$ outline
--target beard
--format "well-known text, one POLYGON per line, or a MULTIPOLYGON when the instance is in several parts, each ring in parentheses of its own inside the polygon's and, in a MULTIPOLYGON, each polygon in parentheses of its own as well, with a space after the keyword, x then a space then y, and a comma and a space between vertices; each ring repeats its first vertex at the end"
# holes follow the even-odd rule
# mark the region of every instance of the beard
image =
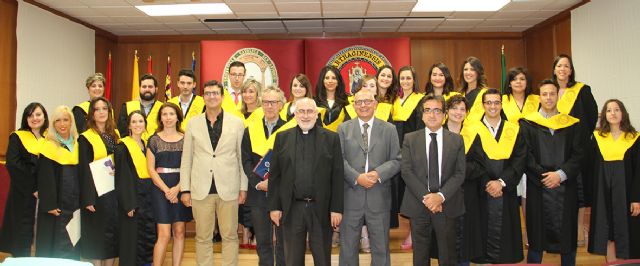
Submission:
POLYGON ((145 94, 140 94, 140 98, 145 101, 150 101, 155 99, 156 98, 156 94, 154 93, 143 93, 145 94))

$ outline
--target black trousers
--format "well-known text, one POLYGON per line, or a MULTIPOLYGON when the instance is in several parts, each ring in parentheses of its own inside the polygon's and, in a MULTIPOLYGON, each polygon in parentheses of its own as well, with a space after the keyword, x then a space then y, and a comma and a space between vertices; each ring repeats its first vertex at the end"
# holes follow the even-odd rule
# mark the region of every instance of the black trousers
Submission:
POLYGON ((272 266, 274 265, 281 266, 285 265, 283 241, 282 231, 280 227, 276 227, 276 242, 274 247, 272 240, 273 225, 269 215, 269 212, 266 206, 250 206, 251 212, 250 210, 257 246, 256 248, 259 259, 259 266, 272 266), (275 257, 274 254, 274 248, 275 250, 275 257), (274 262, 274 257, 275 259, 275 265, 274 262))
MULTIPOLYGON (((304 265, 304 261, 306 246, 306 241, 307 233, 309 236, 309 244, 313 257, 314 265, 319 266, 331 266, 331 239, 333 231, 328 221, 322 223, 315 210, 315 202, 294 201, 284 223, 281 224, 283 232, 285 261, 286 265, 304 265)), ((328 217, 322 217, 322 219, 331 219, 328 217)))
POLYGON ((456 217, 450 218, 445 216, 442 212, 434 214, 427 210, 428 214, 415 217, 411 217, 410 222, 413 247, 413 266, 424 265, 430 265, 430 257, 432 234, 435 234, 438 248, 438 265, 450 265, 452 266, 457 264, 456 241, 456 217))

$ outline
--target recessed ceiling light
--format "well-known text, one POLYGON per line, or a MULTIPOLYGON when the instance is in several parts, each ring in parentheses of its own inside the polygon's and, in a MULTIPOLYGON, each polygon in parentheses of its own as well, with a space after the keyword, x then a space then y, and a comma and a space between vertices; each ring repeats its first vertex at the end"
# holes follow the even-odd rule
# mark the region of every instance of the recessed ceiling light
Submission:
POLYGON ((460 11, 496 11, 500 9, 510 2, 512 0, 445 0, 447 1, 439 0, 418 0, 418 1, 412 10, 412 12, 437 12, 460 11))
POLYGON ((144 5, 134 6, 138 9, 150 16, 170 16, 193 15, 199 15, 232 14, 231 9, 224 3, 206 3, 204 4, 182 4, 160 5, 144 5))

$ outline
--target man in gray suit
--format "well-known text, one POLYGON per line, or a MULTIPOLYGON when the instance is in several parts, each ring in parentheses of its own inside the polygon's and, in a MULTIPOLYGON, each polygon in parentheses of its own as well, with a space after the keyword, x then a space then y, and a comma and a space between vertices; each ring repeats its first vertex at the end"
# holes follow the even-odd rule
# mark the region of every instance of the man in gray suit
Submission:
POLYGON ((371 265, 390 265, 389 238, 389 219, 391 204, 391 178, 400 171, 400 148, 396 129, 393 125, 374 117, 377 104, 373 94, 367 90, 361 90, 355 94, 354 104, 357 117, 341 124, 338 128, 344 163, 344 209, 343 218, 340 228, 340 254, 339 261, 340 265, 358 265, 359 255, 358 256, 361 229, 365 223, 368 229, 372 252, 371 265))
POLYGON ((402 150, 401 173, 409 193, 405 193, 401 209, 402 213, 410 217, 411 231, 413 242, 413 265, 429 265, 432 233, 435 233, 439 254, 439 265, 456 265, 457 259, 455 243, 456 235, 455 230, 456 218, 465 213, 461 186, 465 177, 465 150, 462 137, 441 128, 444 117, 445 105, 443 97, 430 94, 422 99, 419 106, 426 128, 405 135, 402 150))

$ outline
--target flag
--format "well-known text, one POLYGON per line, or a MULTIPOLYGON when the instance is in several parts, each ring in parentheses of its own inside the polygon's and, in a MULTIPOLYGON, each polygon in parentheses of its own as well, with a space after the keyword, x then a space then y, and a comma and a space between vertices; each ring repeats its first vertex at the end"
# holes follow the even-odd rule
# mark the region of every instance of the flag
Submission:
POLYGON ((170 78, 171 71, 171 67, 170 56, 168 56, 167 59, 167 72, 165 80, 165 100, 167 101, 172 98, 171 83, 171 76, 170 78))
POLYGON ((506 78, 507 80, 506 73, 506 61, 504 51, 504 45, 502 45, 501 50, 501 83, 500 90, 501 94, 504 94, 504 90, 506 85, 506 78))
MULTIPOLYGON (((191 68, 195 75, 196 60, 195 57, 195 51, 192 51, 192 61, 191 68)), ((195 94, 196 94, 197 88, 198 87, 194 87, 192 93, 195 94)))
POLYGON ((131 92, 131 99, 129 100, 134 100, 138 98, 139 96, 139 72, 138 61, 137 50, 135 50, 134 58, 133 63, 132 87, 131 92))
POLYGON ((112 73, 112 62, 111 51, 109 51, 107 66, 106 77, 105 92, 105 96, 107 99, 107 100, 111 101, 112 73))
POLYGON ((152 66, 152 59, 151 55, 150 55, 147 60, 148 64, 147 71, 148 74, 152 74, 153 73, 152 66))

